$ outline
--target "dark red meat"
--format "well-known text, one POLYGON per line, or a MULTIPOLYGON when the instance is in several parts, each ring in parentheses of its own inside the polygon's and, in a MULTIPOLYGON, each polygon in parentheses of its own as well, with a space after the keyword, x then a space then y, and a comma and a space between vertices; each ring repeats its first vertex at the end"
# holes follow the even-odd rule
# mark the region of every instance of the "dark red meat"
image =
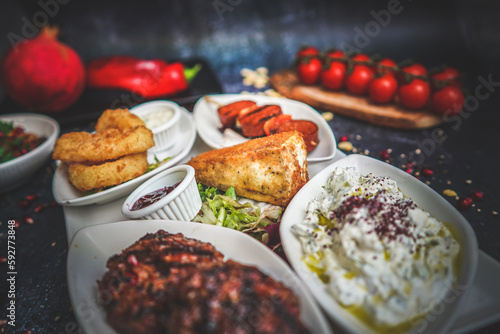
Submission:
POLYGON ((232 261, 223 261, 223 255, 210 244, 185 237, 181 234, 172 234, 161 230, 154 234, 148 234, 120 253, 110 258, 107 264, 108 270, 98 283, 99 293, 99 300, 106 312, 108 321, 113 328, 120 333, 294 333, 304 333, 308 332, 300 320, 300 308, 298 300, 291 290, 254 267, 248 266, 232 261))

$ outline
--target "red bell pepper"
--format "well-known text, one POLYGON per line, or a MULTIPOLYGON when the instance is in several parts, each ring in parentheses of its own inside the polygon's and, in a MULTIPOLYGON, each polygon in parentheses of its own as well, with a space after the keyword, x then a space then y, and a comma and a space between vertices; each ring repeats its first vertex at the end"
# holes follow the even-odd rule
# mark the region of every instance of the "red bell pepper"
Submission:
POLYGON ((160 59, 155 59, 147 60, 129 56, 110 56, 100 58, 90 61, 87 65, 87 86, 91 88, 106 89, 123 89, 134 93, 145 98, 154 98, 165 96, 174 95, 187 89, 191 81, 201 68, 200 63, 191 68, 185 68, 183 64, 179 62, 169 63, 160 59))

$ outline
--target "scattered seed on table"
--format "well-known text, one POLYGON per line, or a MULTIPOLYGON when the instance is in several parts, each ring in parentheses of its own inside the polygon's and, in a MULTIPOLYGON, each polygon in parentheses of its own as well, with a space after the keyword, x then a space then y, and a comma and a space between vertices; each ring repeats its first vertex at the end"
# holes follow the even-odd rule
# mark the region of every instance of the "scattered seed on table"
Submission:
POLYGON ((333 113, 331 112, 324 112, 322 115, 322 116, 327 122, 332 120, 334 117, 333 113))
POLYGON ((338 144, 338 148, 344 151, 345 151, 349 152, 353 150, 353 146, 351 142, 347 141, 343 141, 339 143, 338 144))
POLYGON ((457 195, 457 193, 453 190, 449 189, 445 189, 443 192, 444 195, 451 197, 456 197, 457 195))

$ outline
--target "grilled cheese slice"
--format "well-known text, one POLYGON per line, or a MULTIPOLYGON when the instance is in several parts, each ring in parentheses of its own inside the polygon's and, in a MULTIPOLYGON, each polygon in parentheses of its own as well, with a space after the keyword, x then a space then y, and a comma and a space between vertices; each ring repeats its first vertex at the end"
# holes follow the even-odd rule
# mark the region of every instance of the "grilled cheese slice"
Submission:
POLYGON ((214 187, 224 191, 233 185, 237 195, 259 201, 266 202, 285 207, 308 180, 307 157, 306 146, 301 134, 297 131, 292 131, 250 140, 244 143, 229 147, 205 152, 191 159, 187 164, 192 166, 195 170, 196 181, 204 185, 214 187))

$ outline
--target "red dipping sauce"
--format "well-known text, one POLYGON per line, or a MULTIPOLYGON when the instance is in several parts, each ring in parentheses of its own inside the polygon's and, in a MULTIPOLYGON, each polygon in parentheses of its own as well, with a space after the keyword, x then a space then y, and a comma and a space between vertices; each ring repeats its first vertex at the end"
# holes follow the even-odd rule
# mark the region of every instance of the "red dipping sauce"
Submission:
POLYGON ((180 182, 177 183, 171 186, 161 188, 157 190, 151 192, 139 198, 132 206, 130 210, 132 211, 136 211, 144 208, 158 201, 166 196, 174 190, 180 183, 180 182))

